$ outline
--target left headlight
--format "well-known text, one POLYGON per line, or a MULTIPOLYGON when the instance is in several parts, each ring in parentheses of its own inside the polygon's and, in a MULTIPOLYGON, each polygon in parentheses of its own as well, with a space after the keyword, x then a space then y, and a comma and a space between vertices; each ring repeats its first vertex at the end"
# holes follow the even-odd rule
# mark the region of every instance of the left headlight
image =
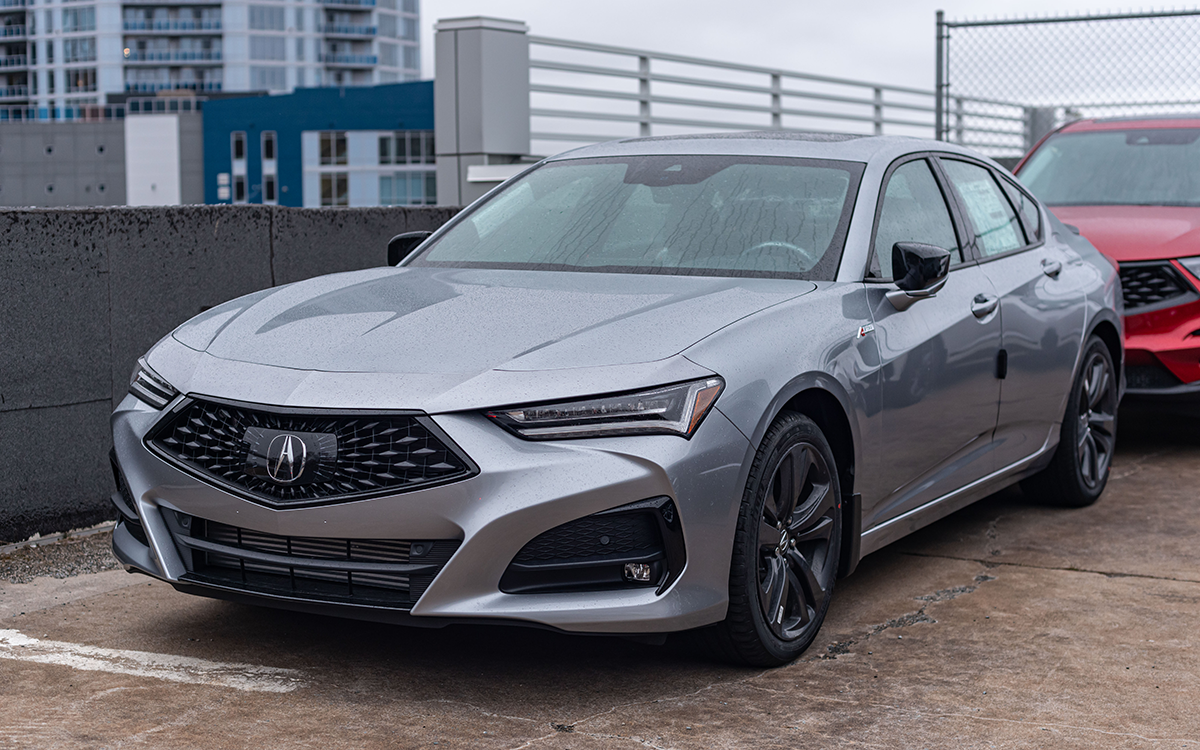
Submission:
POLYGON ((178 391, 149 367, 144 358, 139 358, 130 378, 129 392, 136 397, 157 409, 162 409, 172 401, 178 395, 178 391))
POLYGON ((487 416, 520 437, 535 440, 546 440, 644 434, 669 434, 690 438, 713 406, 724 386, 724 380, 715 377, 643 391, 566 402, 501 409, 486 412, 487 416))
POLYGON ((1181 258, 1177 261, 1184 266, 1191 273, 1198 278, 1200 278, 1200 256, 1195 256, 1193 257, 1181 258))

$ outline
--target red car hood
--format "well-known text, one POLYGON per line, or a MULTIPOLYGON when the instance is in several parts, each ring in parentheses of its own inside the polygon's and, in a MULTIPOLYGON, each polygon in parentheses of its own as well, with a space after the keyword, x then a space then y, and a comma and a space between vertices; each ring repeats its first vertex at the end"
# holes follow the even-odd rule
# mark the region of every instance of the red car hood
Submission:
POLYGON ((1083 235, 1100 251, 1118 261, 1156 260, 1200 255, 1200 208, 1189 207, 1139 206, 1107 206, 1064 206, 1050 207, 1054 214, 1063 222, 1078 227, 1083 235))

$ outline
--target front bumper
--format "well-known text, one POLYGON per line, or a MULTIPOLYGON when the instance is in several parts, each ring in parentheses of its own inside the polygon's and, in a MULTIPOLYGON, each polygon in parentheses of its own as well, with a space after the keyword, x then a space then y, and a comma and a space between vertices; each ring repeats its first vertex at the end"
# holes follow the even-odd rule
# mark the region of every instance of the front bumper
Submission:
POLYGON ((368 499, 316 507, 272 509, 233 494, 187 474, 148 450, 142 439, 162 414, 130 395, 117 407, 112 419, 115 452, 126 489, 114 498, 126 518, 114 534, 114 551, 127 568, 147 573, 190 593, 372 620, 428 625, 460 621, 515 621, 575 632, 616 633, 658 633, 689 629, 721 620, 725 614, 732 542, 750 448, 746 438, 715 409, 690 441, 672 436, 648 436, 535 443, 519 440, 476 413, 436 414, 433 419, 479 467, 479 474, 456 483, 368 499), (191 519, 285 538, 356 540, 444 540, 456 544, 414 603, 396 607, 375 601, 331 601, 303 593, 248 591, 236 581, 200 581, 192 570, 194 546, 181 537, 181 519, 191 519), (651 498, 668 498, 676 509, 687 554, 683 568, 662 592, 653 587, 548 593, 504 593, 500 580, 519 551, 538 535, 577 519, 651 498))
POLYGON ((1185 304, 1126 317, 1126 371, 1128 382, 1127 395, 1137 397, 1159 397, 1174 398, 1200 395, 1200 300, 1185 304))

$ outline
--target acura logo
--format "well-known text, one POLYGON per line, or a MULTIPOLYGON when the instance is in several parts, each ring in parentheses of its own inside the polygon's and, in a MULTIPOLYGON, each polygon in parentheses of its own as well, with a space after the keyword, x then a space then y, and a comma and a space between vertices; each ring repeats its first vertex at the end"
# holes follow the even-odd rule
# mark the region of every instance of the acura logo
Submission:
POLYGON ((293 434, 285 433, 276 436, 270 443, 267 452, 267 474, 274 481, 280 484, 291 484, 298 480, 303 474, 307 458, 307 450, 304 440, 293 434))

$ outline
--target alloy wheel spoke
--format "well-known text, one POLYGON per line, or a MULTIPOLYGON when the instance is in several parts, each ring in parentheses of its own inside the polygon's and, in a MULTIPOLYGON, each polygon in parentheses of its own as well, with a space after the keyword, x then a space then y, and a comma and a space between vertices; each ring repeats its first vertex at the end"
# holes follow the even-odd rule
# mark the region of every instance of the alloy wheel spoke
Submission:
POLYGON ((775 611, 772 607, 772 601, 777 600, 779 590, 784 584, 783 578, 785 575, 783 562, 777 554, 773 553, 763 559, 761 572, 762 578, 759 585, 760 591, 760 604, 764 618, 768 622, 773 622, 775 611))
POLYGON ((1112 435, 1114 431, 1115 418, 1112 414, 1101 412, 1092 412, 1087 419, 1091 430, 1106 435, 1112 435))
POLYGON ((787 575, 794 605, 795 614, 798 618, 800 626, 806 625, 810 622, 812 618, 807 601, 804 595, 804 585, 793 566, 788 564, 787 569, 787 575))
POLYGON ((816 611, 822 606, 825 596, 825 590, 818 580, 808 560, 794 548, 787 552, 788 565, 789 569, 794 572, 799 580, 800 587, 805 603, 816 611))
POLYGON ((1089 431, 1085 439, 1083 461, 1081 466, 1083 475, 1089 484, 1093 484, 1097 476, 1096 467, 1096 444, 1089 431))
POLYGON ((803 489, 812 460, 809 454, 809 446, 801 444, 794 447, 783 457, 777 470, 779 492, 776 509, 778 518, 786 522, 795 509, 799 494, 803 489))
POLYGON ((1108 393, 1109 385, 1109 373, 1103 359, 1098 359, 1093 370, 1093 382, 1094 390, 1089 393, 1089 408, 1093 410, 1100 406, 1101 402, 1108 393))
POLYGON ((764 600, 767 604, 765 613, 767 621, 777 630, 781 628, 789 588, 788 573, 786 563, 778 556, 772 556, 769 561, 772 571, 772 586, 764 600))
POLYGON ((798 544, 815 541, 828 541, 832 536, 833 519, 828 516, 823 516, 806 529, 798 529, 793 533, 791 533, 791 538, 798 544))
POLYGON ((772 524, 764 515, 759 527, 759 546, 763 548, 773 548, 778 546, 781 539, 782 535, 776 524, 772 524))
POLYGON ((797 509, 788 523, 789 533, 794 535, 813 523, 815 519, 827 513, 834 504, 834 500, 829 482, 813 483, 812 490, 807 498, 802 503, 798 503, 797 509))

